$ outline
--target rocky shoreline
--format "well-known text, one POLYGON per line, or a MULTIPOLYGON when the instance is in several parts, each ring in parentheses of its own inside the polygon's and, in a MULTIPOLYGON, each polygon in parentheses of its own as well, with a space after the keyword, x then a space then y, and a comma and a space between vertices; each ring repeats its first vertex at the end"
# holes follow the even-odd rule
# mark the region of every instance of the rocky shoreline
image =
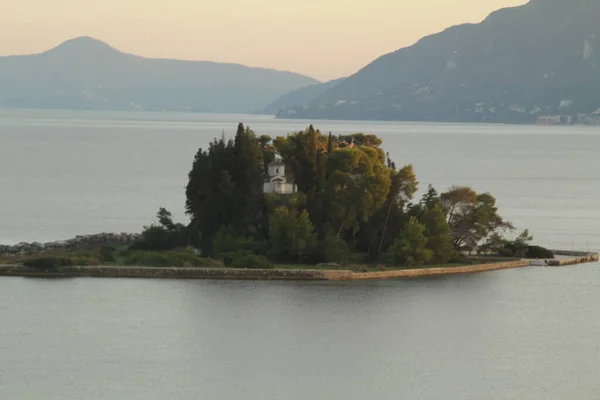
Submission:
POLYGON ((0 255, 11 256, 35 254, 47 250, 74 250, 91 246, 112 245, 129 245, 136 241, 140 238, 140 234, 124 233, 98 233, 100 234, 79 235, 74 238, 66 240, 42 243, 38 242, 22 242, 15 245, 0 245, 0 255))

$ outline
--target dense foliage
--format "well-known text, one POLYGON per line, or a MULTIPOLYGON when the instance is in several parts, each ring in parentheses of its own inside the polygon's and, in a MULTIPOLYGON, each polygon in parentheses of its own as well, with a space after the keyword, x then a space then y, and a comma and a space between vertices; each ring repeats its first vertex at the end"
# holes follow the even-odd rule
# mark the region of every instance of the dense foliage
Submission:
POLYGON ((182 245, 186 240, 186 227, 181 224, 173 222, 172 214, 164 208, 160 208, 157 214, 159 225, 153 224, 144 228, 140 239, 131 248, 141 250, 170 250, 182 245))
POLYGON ((497 234, 492 234, 480 248, 480 251, 484 251, 490 253, 505 257, 527 258, 534 259, 552 259, 555 257, 552 251, 539 246, 530 245, 533 239, 528 230, 525 230, 513 240, 508 240, 497 234))
POLYGON ((230 266, 270 265, 267 260, 296 263, 331 262, 344 263, 353 255, 362 254, 366 260, 402 265, 444 264, 464 251, 471 251, 513 227, 499 215, 495 198, 487 193, 477 193, 468 187, 454 187, 440 194, 431 186, 419 202, 412 202, 418 187, 418 181, 411 165, 399 168, 381 148, 382 140, 373 135, 358 134, 337 136, 322 133, 312 127, 280 137, 258 136, 251 130, 239 124, 234 140, 216 139, 205 149, 200 149, 195 156, 186 191, 186 210, 192 221, 186 228, 173 223, 164 209, 159 212, 160 225, 147 228, 143 242, 152 243, 152 237, 162 235, 170 240, 168 248, 190 244, 201 250, 203 256, 224 257, 230 266), (276 158, 285 164, 288 175, 297 185, 298 193, 286 195, 263 193, 263 184, 267 178, 268 166, 276 158))
POLYGON ((37 254, 14 259, 13 261, 19 262, 30 268, 48 271, 59 271, 63 267, 92 266, 109 265, 150 267, 207 267, 220 265, 209 258, 202 258, 191 248, 163 251, 136 250, 132 248, 107 246, 65 250, 55 250, 45 251, 37 254))

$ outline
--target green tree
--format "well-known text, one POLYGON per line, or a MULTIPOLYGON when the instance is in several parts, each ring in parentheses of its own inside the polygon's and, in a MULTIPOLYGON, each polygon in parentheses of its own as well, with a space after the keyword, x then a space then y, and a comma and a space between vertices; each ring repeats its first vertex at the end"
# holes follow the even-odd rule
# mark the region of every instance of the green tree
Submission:
POLYGON ((179 247, 187 246, 186 227, 182 224, 173 222, 172 214, 164 208, 160 208, 157 214, 158 225, 153 224, 144 228, 140 240, 133 245, 133 249, 154 250, 170 250, 179 247))
POLYGON ((267 135, 261 135, 258 139, 258 143, 263 155, 263 173, 265 178, 268 178, 268 169, 269 165, 275 160, 276 156, 276 151, 274 146, 273 146, 271 137, 267 135))
POLYGON ((512 225, 501 217, 496 206, 496 199, 489 193, 478 194, 470 188, 466 187, 454 187, 441 195, 441 203, 446 213, 448 223, 450 227, 452 237, 455 248, 460 249, 474 249, 484 239, 495 232, 514 229, 512 225))
POLYGON ((306 130, 290 134, 286 137, 277 137, 274 141, 274 147, 283 160, 287 168, 293 177, 299 191, 305 194, 307 199, 306 208, 320 240, 323 240, 328 230, 327 211, 326 206, 323 202, 322 187, 326 172, 325 164, 328 152, 334 149, 331 135, 327 136, 323 135, 311 125, 306 130))
POLYGON ((427 239, 425 235, 426 227, 415 218, 411 217, 405 227, 403 232, 398 237, 390 249, 390 251, 395 257, 396 264, 403 265, 410 265, 419 266, 428 263, 434 256, 433 251, 427 247, 427 239))
POLYGON ((444 212, 440 205, 434 202, 429 202, 434 206, 425 208, 421 221, 425 227, 425 234, 427 241, 427 248, 432 251, 433 256, 431 262, 435 264, 443 264, 448 262, 455 253, 449 226, 444 212))
POLYGON ((382 252, 390 247, 398 233, 401 231, 406 223, 406 217, 404 209, 409 201, 411 200, 418 187, 418 183, 412 165, 404 166, 401 170, 397 171, 393 162, 388 159, 388 168, 391 183, 389 193, 385 202, 371 218, 361 224, 360 230, 358 234, 358 240, 357 247, 362 251, 367 252, 377 259, 382 252))
POLYGON ((308 129, 288 135, 287 137, 279 137, 275 139, 274 146, 288 168, 294 177, 298 190, 306 194, 311 200, 315 193, 319 191, 320 184, 324 176, 324 164, 325 158, 323 154, 326 152, 327 144, 327 137, 321 135, 319 131, 314 129, 312 124, 308 129))
POLYGON ((190 231, 194 244, 200 247, 205 254, 209 255, 213 253, 213 237, 223 226, 232 226, 240 237, 256 236, 257 239, 265 238, 268 224, 263 195, 264 167, 263 158, 269 144, 267 138, 263 137, 259 140, 251 130, 239 124, 234 141, 216 140, 212 142, 207 150, 200 149, 196 155, 189 177, 189 181, 186 190, 186 212, 191 216, 190 231))
POLYGON ((421 204, 426 208, 432 209, 435 205, 439 205, 441 208, 441 200, 439 195, 435 188, 431 185, 428 186, 428 191, 424 194, 421 200, 421 204))
POLYGON ((281 260, 302 261, 304 257, 314 253, 317 248, 317 238, 312 224, 307 211, 305 210, 299 213, 286 207, 280 207, 275 209, 270 218, 269 231, 270 255, 274 258, 281 260))
POLYGON ((397 171, 396 171, 394 162, 388 161, 388 167, 390 167, 391 177, 391 184, 390 193, 388 196, 388 208, 384 222, 378 249, 380 255, 386 242, 386 235, 390 226, 393 232, 399 230, 404 218, 404 209, 407 203, 411 200, 418 189, 418 182, 412 165, 408 165, 397 171))
POLYGON ((208 255, 212 254, 212 247, 213 237, 220 228, 231 224, 234 217, 235 195, 231 169, 234 159, 234 143, 221 138, 220 140, 214 140, 206 150, 200 148, 196 155, 190 172, 188 176, 189 180, 186 189, 186 212, 191 218, 189 229, 192 242, 208 255))
POLYGON ((266 230, 265 209, 263 190, 264 176, 263 151, 259 141, 253 131, 245 127, 240 122, 234 141, 234 155, 231 167, 231 176, 234 187, 234 195, 232 212, 233 216, 232 224, 241 235, 261 235, 262 229, 266 230))
POLYGON ((333 234, 329 234, 321 244, 321 251, 323 255, 324 261, 336 263, 341 264, 347 262, 350 256, 350 250, 346 242, 340 238, 333 234))
POLYGON ((384 155, 380 150, 370 147, 339 148, 327 157, 327 172, 328 178, 324 185, 324 200, 327 205, 327 213, 326 217, 335 235, 341 238, 346 230, 350 235, 355 235, 359 227, 359 222, 364 222, 374 215, 385 202, 390 189, 391 179, 387 168, 384 164, 384 155))
POLYGON ((512 256, 512 251, 510 255, 506 253, 511 251, 506 249, 507 240, 501 235, 497 231, 488 236, 485 240, 478 248, 478 254, 491 254, 507 256, 512 256))
POLYGON ((513 242, 514 246, 517 250, 518 253, 521 252, 523 253, 523 256, 533 240, 534 239, 532 235, 530 235, 529 230, 526 229, 519 235, 517 237, 513 242))
POLYGON ((516 257, 526 257, 529 249, 533 240, 533 236, 530 235, 528 230, 525 230, 520 234, 512 241, 504 240, 504 245, 501 251, 501 255, 508 255, 516 257))
POLYGON ((217 256, 221 256, 227 253, 242 251, 253 253, 259 253, 264 252, 264 244, 252 237, 242 236, 231 226, 222 226, 216 233, 213 238, 212 249, 212 255, 217 256))
POLYGON ((355 133, 357 134, 342 135, 338 136, 337 141, 338 143, 342 143, 349 144, 356 146, 365 146, 377 148, 382 144, 382 140, 375 135, 369 134, 365 135, 364 133, 355 133))

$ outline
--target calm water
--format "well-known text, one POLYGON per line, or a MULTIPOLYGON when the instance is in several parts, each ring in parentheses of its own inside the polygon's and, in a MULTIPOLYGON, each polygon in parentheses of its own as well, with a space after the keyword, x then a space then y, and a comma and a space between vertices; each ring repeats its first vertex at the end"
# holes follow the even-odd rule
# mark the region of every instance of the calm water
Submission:
MULTIPOLYGON (((0 278, 0 399, 268 399, 281 400, 332 399, 349 400, 380 399, 509 399, 528 400, 597 399, 600 393, 597 375, 600 356, 600 322, 595 313, 600 300, 600 273, 597 265, 568 268, 536 268, 440 279, 351 284, 331 284, 75 279, 59 280, 0 278)), ((183 220, 183 190, 195 151, 223 131, 233 136, 237 122, 246 121, 256 132, 276 135, 303 128, 305 121, 279 121, 253 116, 106 113, 0 112, 0 243, 53 240, 102 231, 137 231, 152 220, 158 207, 165 206, 183 220)), ((600 129, 320 121, 318 128, 336 133, 365 132, 378 134, 397 164, 413 163, 424 189, 430 182, 442 190, 453 184, 469 184, 479 191, 490 191, 498 198, 501 212, 520 228, 530 228, 539 244, 559 248, 600 249, 600 164, 596 152, 600 145, 600 129)))
POLYGON ((596 311, 600 300, 598 272, 596 265, 573 268, 536 268, 441 279, 351 284, 317 284, 297 283, 76 279, 47 281, 0 277, 0 399, 50 400, 111 399, 135 400, 162 399, 192 400, 203 399, 243 400, 254 399, 293 400, 327 399, 352 400, 390 400, 394 399, 459 400, 596 400, 599 394, 600 324, 596 311))
MULTIPOLYGON (((163 205, 184 221, 184 189, 195 152, 224 131, 229 136, 234 135, 238 121, 246 122, 258 133, 280 135, 306 127, 307 121, 282 121, 257 116, 79 112, 14 112, 0 112, 0 243, 8 244, 23 241, 45 241, 68 238, 78 234, 120 231, 139 232, 143 225, 152 222, 159 207, 163 205)), ((427 124, 319 121, 317 127, 337 134, 364 131, 382 136, 386 150, 398 164, 414 164, 423 191, 430 183, 443 190, 454 184, 472 186, 479 191, 490 191, 498 198, 501 212, 519 228, 530 228, 541 245, 559 248, 600 249, 600 160, 597 153, 600 148, 600 128, 427 124)))

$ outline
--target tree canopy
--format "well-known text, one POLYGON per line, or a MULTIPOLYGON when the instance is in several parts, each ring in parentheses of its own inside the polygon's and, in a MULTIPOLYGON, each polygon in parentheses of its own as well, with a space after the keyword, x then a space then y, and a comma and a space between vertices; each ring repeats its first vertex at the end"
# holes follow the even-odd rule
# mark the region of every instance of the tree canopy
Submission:
MULTIPOLYGON (((495 198, 487 193, 479 194, 469 187, 454 187, 440 194, 430 186, 419 202, 412 202, 418 190, 418 182, 412 164, 399 168, 382 149, 382 140, 375 135, 359 134, 341 135, 323 134, 312 126, 304 130, 273 138, 267 135, 258 136, 250 129, 239 124, 234 140, 216 139, 205 149, 200 149, 195 156, 186 190, 186 210, 191 220, 186 230, 186 240, 207 255, 229 254, 233 252, 248 252, 284 262, 344 262, 353 254, 363 254, 367 259, 376 260, 386 259, 398 264, 443 264, 462 251, 473 249, 513 226, 499 215, 495 198), (292 194, 263 193, 263 185, 268 176, 268 165, 277 159, 286 166, 286 174, 297 186, 299 192, 292 194)), ((169 230, 169 218, 161 222, 169 230)))

